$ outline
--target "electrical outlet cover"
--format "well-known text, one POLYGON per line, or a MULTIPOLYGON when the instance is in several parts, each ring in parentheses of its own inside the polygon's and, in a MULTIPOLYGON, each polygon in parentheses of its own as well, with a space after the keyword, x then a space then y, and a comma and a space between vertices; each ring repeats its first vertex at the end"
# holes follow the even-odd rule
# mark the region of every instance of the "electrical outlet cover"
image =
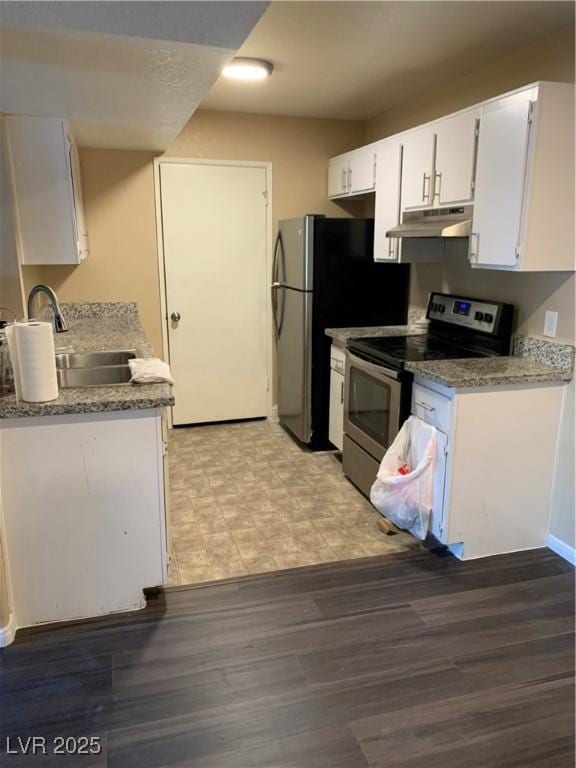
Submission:
POLYGON ((557 330, 558 314, 557 312, 550 311, 546 311, 545 316, 544 330, 543 333, 545 336, 552 337, 556 337, 557 330))

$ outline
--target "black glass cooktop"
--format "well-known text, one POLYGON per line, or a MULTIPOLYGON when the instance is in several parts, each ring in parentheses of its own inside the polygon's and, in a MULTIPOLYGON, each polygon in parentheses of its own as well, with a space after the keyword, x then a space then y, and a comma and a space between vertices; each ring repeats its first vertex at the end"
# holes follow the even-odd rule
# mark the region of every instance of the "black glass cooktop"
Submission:
POLYGON ((425 361, 447 359, 472 358, 486 356, 483 352, 452 343, 447 338, 438 338, 431 334, 421 335, 385 337, 374 337, 351 339, 347 342, 349 349, 377 362, 390 365, 400 370, 405 362, 414 361, 425 361))

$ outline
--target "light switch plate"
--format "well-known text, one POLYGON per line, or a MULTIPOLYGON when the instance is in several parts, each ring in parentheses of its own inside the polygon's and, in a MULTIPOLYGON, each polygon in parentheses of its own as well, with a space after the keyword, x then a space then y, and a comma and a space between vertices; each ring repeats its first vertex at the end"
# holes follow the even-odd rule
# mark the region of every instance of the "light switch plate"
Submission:
POLYGON ((543 334, 549 337, 556 337, 557 330, 558 314, 557 312, 550 311, 546 311, 545 318, 543 334))

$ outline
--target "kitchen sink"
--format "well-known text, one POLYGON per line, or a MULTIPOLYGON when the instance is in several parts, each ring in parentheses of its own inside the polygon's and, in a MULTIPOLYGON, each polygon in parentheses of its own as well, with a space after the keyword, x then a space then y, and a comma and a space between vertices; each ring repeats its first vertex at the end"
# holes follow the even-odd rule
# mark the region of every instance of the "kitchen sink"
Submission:
POLYGON ((60 388, 75 388, 113 386, 129 384, 131 379, 131 374, 128 361, 137 357, 136 350, 118 350, 114 351, 76 352, 64 352, 56 354, 57 381, 60 388))
POLYGON ((131 372, 128 365, 124 365, 116 366, 111 365, 107 366, 86 368, 61 368, 57 369, 58 387, 65 388, 107 386, 113 386, 125 384, 129 384, 131 379, 131 372))
POLYGON ((127 366, 128 360, 136 358, 136 350, 121 350, 119 351, 73 352, 69 352, 56 354, 56 365, 57 369, 78 369, 95 368, 103 366, 127 366))

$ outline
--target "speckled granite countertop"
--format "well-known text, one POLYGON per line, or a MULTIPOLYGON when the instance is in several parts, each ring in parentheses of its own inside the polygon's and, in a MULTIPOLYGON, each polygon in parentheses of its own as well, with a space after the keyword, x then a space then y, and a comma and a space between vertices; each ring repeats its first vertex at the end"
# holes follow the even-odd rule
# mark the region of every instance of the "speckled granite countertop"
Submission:
POLYGON ((345 346, 348 339, 355 338, 418 335, 422 335, 428 331, 419 329, 406 325, 392 326, 384 326, 341 328, 331 328, 325 329, 325 334, 330 337, 341 346, 345 346))
MULTIPOLYGON (((44 403, 17 402, 14 394, 0 397, 0 418, 43 416, 156 408, 175 404, 171 386, 167 384, 125 384, 115 386, 60 389, 59 396, 56 400, 44 403)), ((113 305, 112 313, 107 311, 107 305, 98 305, 98 310, 105 313, 104 317, 89 311, 82 312, 81 308, 89 305, 63 305, 62 309, 69 327, 68 333, 54 335, 56 352, 63 351, 81 352, 85 351, 134 349, 140 357, 153 357, 154 353, 139 322, 134 305, 126 304, 113 305), (127 311, 120 311, 124 306, 127 311)))
POLYGON ((406 369, 425 378, 450 388, 464 388, 554 382, 563 382, 571 380, 573 371, 548 365, 531 358, 514 356, 493 357, 406 363, 406 369))

